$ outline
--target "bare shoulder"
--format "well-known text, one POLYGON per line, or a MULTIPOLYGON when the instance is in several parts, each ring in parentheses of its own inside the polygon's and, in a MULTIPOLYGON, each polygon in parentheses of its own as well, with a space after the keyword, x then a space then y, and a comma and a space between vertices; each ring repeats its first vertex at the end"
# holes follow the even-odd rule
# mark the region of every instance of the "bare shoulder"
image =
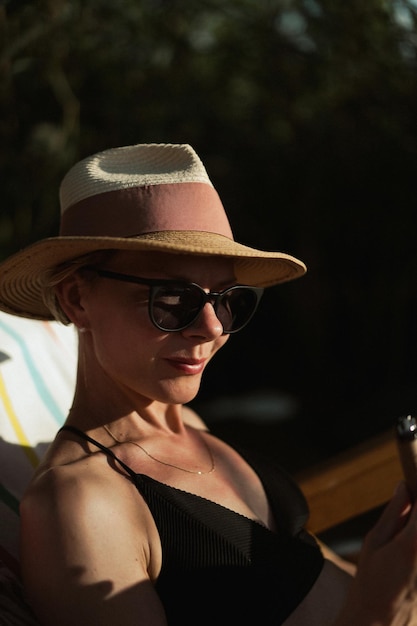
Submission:
POLYGON ((192 409, 188 406, 184 405, 183 408, 183 420, 185 424, 199 430, 208 430, 207 426, 203 419, 192 409))
POLYGON ((102 454, 98 453, 68 461, 41 467, 32 480, 21 502, 21 514, 25 516, 37 511, 43 511, 45 515, 56 515, 61 509, 72 518, 83 514, 87 508, 91 513, 99 504, 108 502, 108 496, 112 493, 112 500, 119 497, 127 489, 131 488, 128 484, 128 480, 109 468, 107 459, 102 454), (77 507, 72 507, 75 499, 77 507))
MULTIPOLYGON (((44 615, 52 609, 56 610, 55 623, 66 624, 60 611, 67 612, 69 606, 83 602, 87 624, 91 613, 100 609, 96 603, 106 596, 119 593, 138 585, 145 585, 145 595, 150 594, 147 587, 159 572, 161 559, 159 537, 149 510, 132 483, 127 477, 109 466, 109 462, 103 454, 95 453, 66 464, 50 467, 39 473, 28 489, 21 503, 21 556, 23 577, 29 596, 39 615, 44 615), (85 589, 96 590, 91 595, 91 603, 83 601, 85 589)), ((136 612, 140 610, 140 592, 131 600, 136 612)), ((158 604, 152 597, 148 602, 158 604)), ((72 616, 73 622, 81 623, 72 616)))
POLYGON ((147 538, 149 519, 148 508, 129 478, 115 468, 110 467, 108 459, 102 453, 95 453, 64 464, 46 468, 34 478, 22 499, 20 509, 23 532, 26 524, 32 524, 42 532, 51 536, 51 533, 64 534, 69 527, 73 533, 80 532, 78 539, 82 542, 93 539, 91 531, 94 527, 94 536, 103 535, 115 524, 126 533, 129 529, 136 534, 139 530, 147 538), (87 519, 90 524, 84 524, 87 519))

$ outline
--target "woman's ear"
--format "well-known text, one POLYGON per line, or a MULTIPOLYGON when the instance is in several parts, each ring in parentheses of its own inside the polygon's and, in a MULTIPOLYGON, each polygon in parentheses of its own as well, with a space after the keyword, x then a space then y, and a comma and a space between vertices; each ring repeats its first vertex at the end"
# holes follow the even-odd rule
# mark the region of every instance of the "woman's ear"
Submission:
POLYGON ((85 293, 90 289, 89 283, 78 274, 75 273, 66 278, 55 287, 55 291, 57 299, 62 310, 71 322, 78 328, 88 328, 88 323, 87 314, 83 305, 85 293))

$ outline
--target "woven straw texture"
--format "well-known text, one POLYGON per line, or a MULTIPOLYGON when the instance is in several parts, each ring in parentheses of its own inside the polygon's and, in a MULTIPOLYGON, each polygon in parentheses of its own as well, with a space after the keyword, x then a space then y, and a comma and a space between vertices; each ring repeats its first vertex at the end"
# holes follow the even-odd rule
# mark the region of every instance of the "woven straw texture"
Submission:
POLYGON ((97 181, 99 181, 101 193, 132 187, 175 183, 198 182, 212 185, 203 164, 192 148, 187 144, 176 145, 168 144, 162 146, 158 144, 135 145, 111 149, 86 158, 75 165, 63 179, 60 191, 61 209, 62 213, 70 206, 97 193, 97 181))

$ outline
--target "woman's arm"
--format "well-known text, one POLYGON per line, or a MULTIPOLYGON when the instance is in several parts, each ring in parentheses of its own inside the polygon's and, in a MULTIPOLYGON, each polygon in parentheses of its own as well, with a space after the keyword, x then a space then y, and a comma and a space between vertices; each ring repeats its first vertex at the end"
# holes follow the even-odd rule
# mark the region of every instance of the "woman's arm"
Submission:
MULTIPOLYGON (((117 473, 104 474, 89 467, 95 460, 87 459, 80 462, 85 464, 85 472, 79 466, 75 472, 71 466, 58 467, 47 471, 29 491, 22 503, 21 510, 22 529, 21 533, 22 573, 29 600, 43 626, 90 626, 94 624, 113 626, 120 624, 124 626, 167 626, 164 612, 151 580, 157 575, 160 564, 160 548, 159 537, 148 509, 131 483, 117 473)), ((107 463, 103 456, 100 462, 107 463)))

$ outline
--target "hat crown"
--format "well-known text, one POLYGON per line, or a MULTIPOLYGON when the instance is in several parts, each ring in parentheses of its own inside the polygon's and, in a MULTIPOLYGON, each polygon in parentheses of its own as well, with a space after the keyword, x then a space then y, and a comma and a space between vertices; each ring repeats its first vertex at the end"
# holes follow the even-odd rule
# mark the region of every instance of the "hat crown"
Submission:
POLYGON ((84 159, 73 166, 65 176, 60 187, 61 214, 65 212, 69 207, 87 198, 103 193, 136 187, 143 187, 166 184, 187 183, 203 183, 212 186, 206 170, 202 162, 192 147, 187 144, 139 144, 111 149, 97 153, 84 159))
POLYGON ((202 162, 192 147, 187 144, 137 144, 135 145, 107 150, 86 158, 73 166, 62 181, 60 190, 61 208, 61 218, 60 235, 67 236, 137 237, 151 232, 174 231, 207 231, 233 238, 228 218, 219 197, 210 180, 202 162))

